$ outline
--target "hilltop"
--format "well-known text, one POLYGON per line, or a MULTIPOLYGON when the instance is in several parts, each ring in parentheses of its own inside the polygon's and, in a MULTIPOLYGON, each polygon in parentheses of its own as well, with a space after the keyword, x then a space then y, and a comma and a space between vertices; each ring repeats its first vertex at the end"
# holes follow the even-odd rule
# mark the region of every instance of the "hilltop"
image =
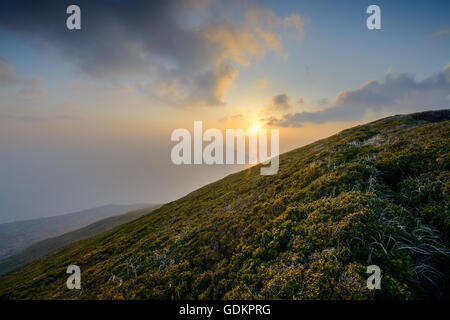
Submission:
POLYGON ((394 116, 349 129, 330 137, 281 155, 279 173, 272 176, 261 176, 258 165, 203 187, 180 199, 167 204, 138 219, 91 238, 76 243, 60 251, 35 261, 0 278, 0 299, 11 299, 294 299, 418 299, 450 297, 449 243, 450 239, 449 223, 450 110, 394 116), (66 269, 69 264, 78 264, 82 271, 82 291, 66 289, 66 269), (366 288, 366 269, 368 265, 378 265, 382 271, 382 290, 370 291, 366 288))

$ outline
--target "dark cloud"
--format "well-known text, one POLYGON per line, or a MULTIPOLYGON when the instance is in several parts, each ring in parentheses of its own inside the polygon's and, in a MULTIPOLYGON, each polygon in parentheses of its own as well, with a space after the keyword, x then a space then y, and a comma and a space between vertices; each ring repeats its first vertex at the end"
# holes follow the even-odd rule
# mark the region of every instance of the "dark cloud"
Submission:
POLYGON ((268 110, 277 111, 286 111, 292 108, 289 97, 287 94, 283 93, 284 94, 280 94, 273 96, 268 107, 268 110))
POLYGON ((89 1, 53 1, 49 0, 35 1, 3 1, 0 5, 0 26, 29 35, 48 42, 61 49, 65 57, 75 61, 79 67, 86 72, 96 76, 109 75, 119 72, 136 73, 153 71, 148 66, 148 60, 162 59, 179 64, 173 67, 184 68, 191 65, 193 69, 200 64, 204 50, 204 44, 197 33, 181 28, 177 14, 187 6, 187 1, 166 0, 162 1, 142 1, 138 0, 124 1, 109 1, 105 0, 89 1), (66 8, 71 4, 76 4, 80 6, 82 19, 82 30, 74 31, 66 29, 66 8))
MULTIPOLYGON (((19 33, 32 39, 44 42, 44 46, 55 46, 66 59, 91 76, 110 80, 116 78, 135 79, 137 88, 155 98, 172 105, 224 105, 223 95, 238 74, 232 64, 247 66, 253 57, 262 57, 267 50, 281 50, 279 37, 263 25, 254 25, 247 27, 245 23, 228 20, 215 6, 234 5, 230 2, 217 4, 213 1, 193 0, 132 0, 128 1, 112 0, 89 0, 67 1, 42 0, 38 1, 9 0, 0 2, 0 28, 19 33), (66 8, 73 3, 81 7, 81 30, 67 30, 66 25, 66 8)), ((290 15, 287 20, 294 29, 302 29, 300 16, 290 15)), ((263 14, 258 11, 254 15, 264 18, 263 14)))
POLYGON ((339 94, 325 109, 315 112, 305 112, 286 114, 280 118, 272 117, 267 119, 267 124, 272 126, 289 127, 300 127, 304 122, 321 123, 328 121, 350 121, 363 119, 369 112, 373 113, 389 111, 390 112, 411 112, 423 109, 443 108, 450 106, 450 63, 442 71, 432 75, 421 81, 417 81, 413 76, 406 74, 392 75, 392 73, 387 73, 381 82, 372 80, 355 90, 347 90, 339 94))

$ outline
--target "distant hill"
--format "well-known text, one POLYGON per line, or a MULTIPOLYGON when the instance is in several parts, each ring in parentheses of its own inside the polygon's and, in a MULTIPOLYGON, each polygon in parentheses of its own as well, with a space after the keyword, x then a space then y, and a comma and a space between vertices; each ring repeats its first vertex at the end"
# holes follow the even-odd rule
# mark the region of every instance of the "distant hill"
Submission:
POLYGON ((349 129, 327 138, 281 155, 278 175, 262 176, 258 165, 205 186, 142 217, 93 237, 71 244, 65 248, 0 277, 0 299, 422 299, 450 297, 450 186, 450 110, 443 110, 407 115, 398 115, 349 129), (71 263, 81 267, 81 290, 66 289, 67 268, 71 263), (370 291, 366 285, 368 265, 379 265, 382 277, 380 290, 370 291))
POLYGON ((102 233, 120 225, 134 220, 149 213, 162 205, 154 205, 147 208, 138 210, 100 220, 80 229, 55 237, 46 239, 28 247, 18 253, 0 261, 0 274, 3 274, 42 256, 80 240, 102 233))
POLYGON ((86 210, 62 215, 9 223, 4 224, 0 224, 0 259, 4 259, 37 242, 50 237, 54 237, 86 226, 94 222, 102 219, 151 206, 150 204, 119 205, 111 204, 86 210))

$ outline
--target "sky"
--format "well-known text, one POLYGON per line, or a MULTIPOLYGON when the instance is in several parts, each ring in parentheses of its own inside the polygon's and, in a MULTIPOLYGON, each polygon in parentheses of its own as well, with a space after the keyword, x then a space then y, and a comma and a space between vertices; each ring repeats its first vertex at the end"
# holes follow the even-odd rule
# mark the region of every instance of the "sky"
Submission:
POLYGON ((285 152, 359 124, 394 114, 448 108, 450 103, 450 1, 300 1, 250 1, 179 0, 149 1, 138 0, 54 1, 5 1, 0 2, 0 223, 62 214, 110 203, 162 203, 174 200, 206 184, 243 169, 246 165, 173 165, 169 155, 174 144, 170 139, 171 133, 179 127, 192 131, 194 120, 202 120, 204 128, 247 129, 257 124, 262 128, 278 128, 280 132, 280 151, 285 152), (381 30, 369 30, 366 26, 367 6, 377 4, 381 10, 381 30), (81 8, 81 30, 68 30, 66 8, 73 3, 81 8))

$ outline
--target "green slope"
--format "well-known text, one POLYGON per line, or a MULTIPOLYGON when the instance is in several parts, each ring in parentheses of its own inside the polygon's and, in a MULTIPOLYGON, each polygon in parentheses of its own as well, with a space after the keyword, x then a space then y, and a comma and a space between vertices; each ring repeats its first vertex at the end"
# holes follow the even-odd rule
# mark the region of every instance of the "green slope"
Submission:
POLYGON ((0 261, 0 275, 19 267, 35 259, 80 240, 85 239, 109 230, 120 225, 134 220, 161 206, 159 205, 155 205, 148 208, 133 211, 100 220, 80 229, 55 237, 46 239, 30 246, 16 254, 0 261))
POLYGON ((404 299, 449 297, 449 214, 450 110, 445 110, 388 118, 353 128, 282 155, 279 174, 272 176, 261 176, 258 165, 201 188, 178 200, 167 204, 147 215, 109 231, 77 243, 0 278, 0 298, 80 299, 162 299, 280 298, 285 299, 353 299, 388 298, 404 299), (366 266, 376 264, 382 269, 382 289, 375 292, 366 289, 366 266), (80 265, 82 272, 82 291, 66 289, 66 267, 71 264, 80 265))

